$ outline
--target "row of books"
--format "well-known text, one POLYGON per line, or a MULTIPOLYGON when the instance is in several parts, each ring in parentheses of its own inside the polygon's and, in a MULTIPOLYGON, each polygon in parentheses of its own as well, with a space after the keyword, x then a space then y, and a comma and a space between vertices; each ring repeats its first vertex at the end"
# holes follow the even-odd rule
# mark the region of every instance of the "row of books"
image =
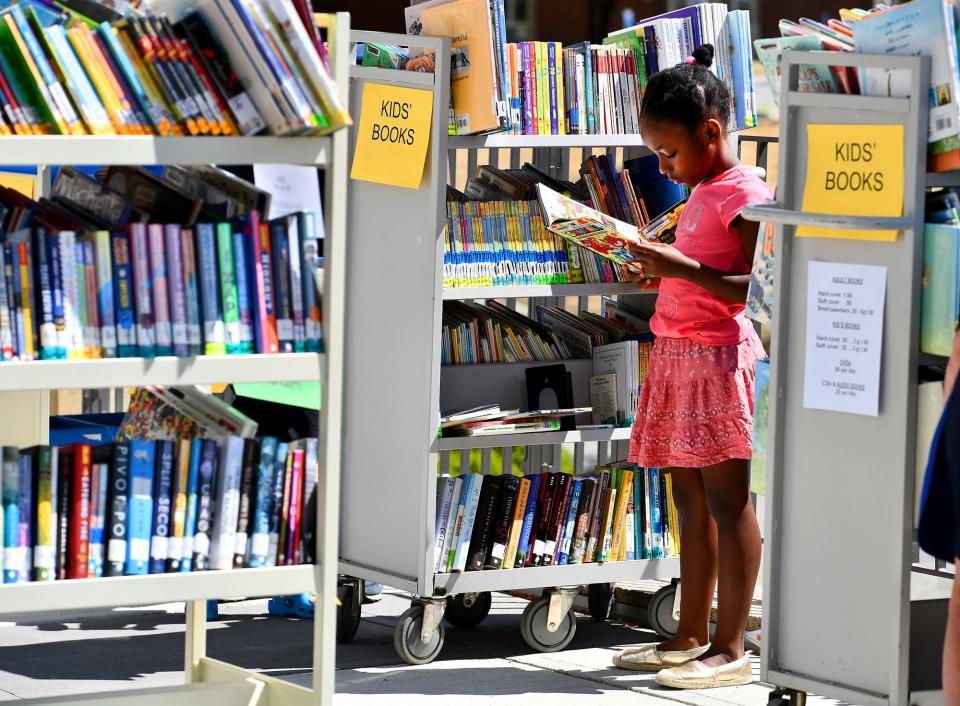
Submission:
POLYGON ((672 498, 672 483, 669 473, 622 464, 598 466, 594 474, 580 476, 557 472, 540 472, 523 477, 474 474, 440 478, 437 485, 434 571, 440 573, 662 558, 680 556, 679 519, 672 498))
POLYGON ((289 0, 208 0, 174 24, 165 15, 135 15, 124 17, 108 11, 109 20, 99 21, 35 3, 20 3, 0 12, 0 134, 140 135, 250 135, 265 131, 278 135, 326 132, 350 123, 324 58, 309 12, 302 16, 289 0))
MULTIPOLYGON (((839 17, 820 22, 805 17, 795 21, 784 19, 778 24, 782 37, 757 40, 756 49, 766 77, 777 98, 780 82, 779 61, 784 50, 810 50, 853 51, 872 54, 922 55, 930 57, 928 170, 939 172, 960 169, 960 66, 957 61, 958 31, 960 24, 960 7, 950 0, 914 0, 901 4, 878 4, 868 9, 840 9, 839 17)), ((798 91, 859 94, 877 96, 908 97, 911 89, 908 72, 875 68, 860 69, 829 66, 807 65, 801 67, 798 91)))
MULTIPOLYGON (((754 127, 757 123, 752 67, 749 11, 728 11, 725 3, 702 3, 649 18, 606 37, 600 46, 585 42, 564 48, 559 43, 538 41, 507 44, 502 0, 433 0, 413 4, 405 10, 406 31, 411 35, 443 36, 452 38, 450 133, 460 135, 508 130, 516 134, 539 135, 638 133, 640 104, 649 77, 660 70, 680 63, 702 44, 712 44, 718 53, 712 69, 729 89, 731 100, 731 129, 754 127)), ((377 53, 378 62, 386 53, 391 66, 409 68, 409 57, 388 49, 377 53)))
POLYGON ((176 356, 311 351, 321 350, 320 304, 313 272, 317 268, 315 214, 303 211, 263 223, 253 210, 234 222, 202 223, 191 229, 174 224, 130 224, 121 230, 97 231, 80 236, 70 231, 50 232, 40 226, 7 235, 0 254, 5 286, 0 286, 0 349, 3 359, 42 359, 176 356))
POLYGON ((288 443, 269 437, 256 439, 231 436, 221 440, 200 439, 173 441, 132 440, 97 446, 78 444, 60 448, 44 446, 21 450, 11 446, 2 448, 2 567, 4 583, 290 565, 312 561, 305 537, 313 532, 302 526, 303 510, 315 488, 317 476, 317 439, 304 439, 288 443))

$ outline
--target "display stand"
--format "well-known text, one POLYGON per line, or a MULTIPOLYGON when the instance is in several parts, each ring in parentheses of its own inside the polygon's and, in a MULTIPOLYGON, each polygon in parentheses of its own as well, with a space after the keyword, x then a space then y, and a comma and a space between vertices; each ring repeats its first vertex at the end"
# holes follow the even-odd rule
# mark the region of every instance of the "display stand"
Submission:
MULTIPOLYGON (((368 82, 430 90, 433 94, 431 141, 422 183, 414 190, 352 180, 349 192, 348 287, 349 312, 345 342, 352 355, 346 366, 344 401, 344 478, 341 509, 340 570, 345 574, 377 581, 412 593, 415 601, 398 622, 394 642, 400 656, 411 663, 429 663, 439 654, 444 638, 443 618, 459 626, 479 624, 490 607, 489 592, 547 587, 547 596, 530 604, 522 619, 523 636, 532 648, 544 651, 563 649, 571 640, 577 624, 570 607, 580 585, 593 584, 595 616, 605 616, 612 582, 675 578, 680 571, 677 558, 452 573, 434 573, 434 526, 437 478, 450 469, 450 454, 459 451, 462 464, 469 464, 470 450, 479 448, 482 473, 511 473, 513 445, 526 447, 525 469, 561 468, 561 446, 569 445, 575 471, 588 470, 586 459, 594 454, 600 464, 626 457, 630 429, 576 431, 483 438, 436 438, 440 410, 494 401, 525 408, 524 369, 541 363, 453 366, 439 364, 443 300, 497 298, 522 311, 540 304, 585 308, 590 295, 636 293, 635 285, 600 284, 444 289, 442 285, 446 184, 462 185, 461 161, 470 175, 483 160, 517 168, 527 161, 563 178, 595 148, 614 150, 629 158, 631 152, 647 153, 638 135, 528 136, 502 135, 448 139, 449 40, 419 37, 416 43, 437 53, 436 74, 352 67, 351 106, 356 115, 368 82), (493 448, 503 449, 503 468, 492 468, 493 448)), ((574 374, 574 404, 589 404, 586 379, 592 372, 591 361, 563 361, 574 374)), ((409 45, 409 36, 354 31, 353 41, 409 45)))
POLYGON ((924 57, 876 56, 828 52, 785 52, 782 71, 779 177, 779 204, 745 209, 745 218, 777 223, 775 278, 777 286, 773 324, 769 417, 766 543, 764 566, 762 680, 778 685, 770 703, 802 703, 805 691, 858 704, 916 704, 926 692, 937 690, 946 601, 910 602, 910 582, 915 456, 916 403, 925 185, 959 183, 958 174, 926 176, 929 61, 924 57), (807 330, 807 266, 812 260, 887 267, 878 417, 804 409, 804 349, 807 330), (889 124, 905 126, 903 218, 825 216, 801 211, 808 156, 807 125, 814 124, 889 124), (909 73, 911 99, 799 93, 798 74, 802 64, 898 69, 909 73), (896 242, 794 237, 797 225, 899 230, 896 242))
MULTIPOLYGON (((279 382, 323 379, 318 486, 317 564, 282 567, 87 579, 0 585, 0 607, 9 614, 131 606, 186 601, 185 685, 38 700, 44 704, 171 703, 200 706, 229 705, 329 706, 333 702, 336 565, 335 561, 339 487, 344 303, 344 244, 346 233, 347 131, 342 130, 329 136, 312 138, 264 137, 195 137, 173 138, 118 136, 2 137, 4 164, 122 164, 143 165, 241 163, 287 163, 317 166, 327 170, 325 202, 325 272, 323 298, 324 354, 306 353, 272 355, 173 357, 62 361, 7 362, 0 364, 0 392, 70 388, 96 388, 226 382, 279 382), (314 637, 314 668, 312 690, 205 656, 206 600, 232 596, 266 596, 316 591, 317 597, 314 637)), ((348 39, 350 19, 346 12, 320 18, 328 28, 332 69, 343 100, 347 100, 347 67, 351 62, 348 39)), ((17 408, 5 407, 7 415, 21 413, 17 408)))

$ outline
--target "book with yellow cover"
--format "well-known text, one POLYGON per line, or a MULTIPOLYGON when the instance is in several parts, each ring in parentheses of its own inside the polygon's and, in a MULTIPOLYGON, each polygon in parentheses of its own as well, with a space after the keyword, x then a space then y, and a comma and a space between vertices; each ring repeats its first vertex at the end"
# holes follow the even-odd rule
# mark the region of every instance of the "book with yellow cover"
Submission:
POLYGON ((457 136, 500 130, 502 126, 496 108, 497 101, 493 31, 488 0, 454 0, 444 4, 426 7, 421 11, 422 35, 451 37, 451 91, 457 136))
POLYGON ((617 500, 613 526, 612 543, 610 554, 612 560, 624 560, 626 556, 626 548, 624 544, 626 515, 628 501, 632 496, 633 472, 624 469, 619 471, 618 475, 617 500))

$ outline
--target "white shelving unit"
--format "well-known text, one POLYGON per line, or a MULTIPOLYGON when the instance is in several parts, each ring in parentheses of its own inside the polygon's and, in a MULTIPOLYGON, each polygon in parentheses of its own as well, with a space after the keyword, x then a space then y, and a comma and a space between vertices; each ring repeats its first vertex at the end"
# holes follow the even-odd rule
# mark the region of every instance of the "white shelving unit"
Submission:
MULTIPOLYGON (((0 397, 6 416, 23 413, 21 407, 10 402, 60 389, 228 382, 278 382, 323 379, 318 495, 317 563, 313 565, 0 585, 0 608, 7 614, 138 605, 187 601, 185 683, 179 687, 69 696, 39 700, 42 704, 175 703, 187 706, 330 706, 333 700, 337 578, 335 557, 339 502, 341 377, 343 368, 344 286, 347 166, 347 129, 328 136, 313 138, 253 137, 249 138, 69 137, 4 137, 0 143, 4 164, 41 165, 273 163, 312 165, 326 169, 323 318, 325 354, 173 357, 0 363, 0 397), (314 626, 314 668, 312 690, 215 660, 205 656, 206 599, 241 595, 251 597, 306 592, 318 593, 314 626)), ((318 23, 327 27, 334 78, 345 103, 348 97, 349 14, 317 15, 318 23)))
MULTIPOLYGON (((446 185, 460 185, 465 172, 472 174, 480 160, 516 168, 527 160, 561 178, 570 178, 569 166, 579 165, 585 151, 602 149, 626 159, 648 153, 638 136, 492 136, 447 138, 449 87, 448 40, 421 37, 422 45, 437 52, 437 72, 430 75, 352 67, 351 99, 356 110, 368 82, 432 91, 434 107, 428 156, 420 188, 406 189, 352 181, 349 195, 348 285, 351 316, 347 323, 346 345, 354 353, 344 379, 344 480, 341 505, 340 568, 343 574, 376 580, 414 594, 414 603, 399 621, 393 642, 402 658, 413 663, 429 663, 439 654, 444 638, 443 614, 455 603, 457 615, 483 619, 490 591, 548 587, 550 596, 530 604, 521 622, 525 639, 536 649, 560 650, 572 639, 577 623, 570 610, 577 586, 591 583, 608 602, 611 582, 678 576, 678 561, 668 559, 583 564, 447 574, 434 572, 434 523, 438 472, 447 473, 457 453, 464 469, 475 451, 483 473, 512 473, 513 447, 524 447, 527 473, 550 467, 559 471, 564 457, 578 470, 627 457, 630 429, 591 430, 472 438, 436 438, 440 410, 490 402, 527 409, 524 370, 547 363, 441 366, 440 351, 443 301, 458 299, 502 298, 521 311, 540 305, 586 307, 593 296, 635 294, 648 305, 653 299, 628 283, 444 289, 442 283, 446 185), (502 467, 494 467, 495 449, 501 449, 502 467), (377 429, 377 443, 370 443, 370 429, 377 429)), ((561 361, 574 376, 574 404, 588 404, 587 379, 592 372, 592 360, 561 361)), ((409 37, 354 31, 353 41, 406 45, 409 37)))

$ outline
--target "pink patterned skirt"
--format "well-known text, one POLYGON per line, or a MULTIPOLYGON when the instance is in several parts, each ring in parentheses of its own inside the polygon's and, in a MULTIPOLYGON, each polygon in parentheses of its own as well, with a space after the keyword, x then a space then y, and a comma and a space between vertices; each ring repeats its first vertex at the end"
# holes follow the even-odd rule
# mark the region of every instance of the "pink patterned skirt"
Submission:
POLYGON ((767 357, 762 345, 752 330, 750 337, 737 345, 712 346, 700 344, 688 339, 658 337, 651 352, 647 375, 641 389, 637 415, 631 434, 629 460, 643 467, 658 468, 702 468, 732 459, 750 459, 752 452, 753 420, 753 393, 756 362, 767 357))

